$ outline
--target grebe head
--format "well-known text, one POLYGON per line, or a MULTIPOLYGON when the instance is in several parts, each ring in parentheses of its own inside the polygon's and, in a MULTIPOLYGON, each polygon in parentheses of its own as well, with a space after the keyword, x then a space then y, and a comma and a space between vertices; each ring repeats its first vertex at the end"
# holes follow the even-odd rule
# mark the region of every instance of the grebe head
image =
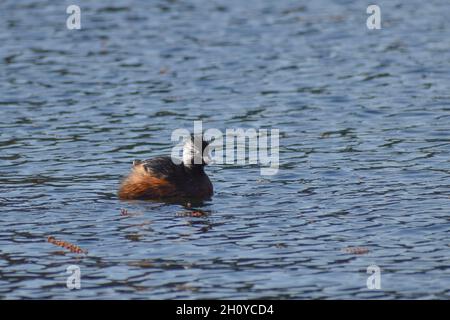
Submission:
POLYGON ((186 139, 183 149, 183 162, 184 166, 189 167, 196 167, 200 166, 202 167, 206 165, 211 161, 207 147, 209 144, 209 142, 204 140, 202 135, 192 135, 186 139))

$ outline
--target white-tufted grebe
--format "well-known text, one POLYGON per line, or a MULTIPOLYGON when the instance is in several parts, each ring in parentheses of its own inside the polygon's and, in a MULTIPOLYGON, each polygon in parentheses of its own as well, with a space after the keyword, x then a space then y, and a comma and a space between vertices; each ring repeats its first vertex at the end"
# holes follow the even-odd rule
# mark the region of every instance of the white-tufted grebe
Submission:
POLYGON ((197 140, 192 135, 186 142, 183 147, 183 161, 179 164, 175 164, 170 157, 159 157, 143 161, 137 160, 133 161, 133 165, 131 173, 123 180, 119 189, 118 193, 119 199, 153 199, 176 198, 184 198, 207 199, 213 195, 213 187, 211 182, 204 170, 204 166, 209 162, 203 157, 203 153, 208 144, 201 136, 197 140), (200 155, 202 162, 198 164, 194 163, 194 155, 200 155))

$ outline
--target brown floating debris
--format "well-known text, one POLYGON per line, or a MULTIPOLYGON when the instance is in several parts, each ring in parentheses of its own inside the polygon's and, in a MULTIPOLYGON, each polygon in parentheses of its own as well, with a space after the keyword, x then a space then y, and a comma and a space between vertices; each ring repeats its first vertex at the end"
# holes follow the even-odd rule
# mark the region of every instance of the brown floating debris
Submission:
POLYGON ((201 217, 209 215, 207 214, 209 213, 204 211, 198 210, 185 210, 187 211, 178 212, 176 215, 176 216, 181 217, 201 217))
POLYGON ((351 254, 365 254, 369 252, 369 249, 365 247, 347 247, 343 249, 343 252, 351 254))
POLYGON ((82 249, 76 245, 70 243, 62 240, 58 240, 54 238, 56 237, 50 236, 47 239, 48 242, 61 247, 65 248, 74 253, 85 253, 85 255, 88 251, 82 249))
POLYGON ((201 217, 205 215, 206 215, 206 213, 201 211, 192 211, 191 216, 194 217, 201 217))

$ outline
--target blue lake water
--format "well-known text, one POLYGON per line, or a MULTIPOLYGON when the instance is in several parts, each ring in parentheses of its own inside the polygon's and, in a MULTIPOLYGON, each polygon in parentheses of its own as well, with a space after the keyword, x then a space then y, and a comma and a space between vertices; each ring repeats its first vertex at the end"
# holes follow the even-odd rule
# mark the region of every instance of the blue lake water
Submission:
POLYGON ((40 298, 151 299, 279 298, 294 299, 449 299, 450 291, 450 39, 450 1, 375 1, 381 8, 382 30, 369 30, 366 25, 368 1, 205 1, 66 1, 5 0, 0 5, 0 299, 40 298), (202 120, 204 128, 275 128, 280 130, 280 170, 275 176, 261 176, 259 166, 214 165, 206 168, 216 192, 211 200, 193 207, 144 201, 123 202, 116 197, 117 185, 134 160, 169 154, 173 145, 169 137, 176 128, 193 129, 193 120, 202 120), (81 9, 81 30, 66 29, 66 6, 77 3, 81 9), (66 267, 77 264, 81 271, 81 290, 68 290, 66 267), (49 235, 89 250, 87 255, 73 253, 46 242, 49 235), (381 268, 381 290, 369 290, 366 284, 370 264, 381 268), (348 247, 367 247, 365 255, 345 252, 348 247))

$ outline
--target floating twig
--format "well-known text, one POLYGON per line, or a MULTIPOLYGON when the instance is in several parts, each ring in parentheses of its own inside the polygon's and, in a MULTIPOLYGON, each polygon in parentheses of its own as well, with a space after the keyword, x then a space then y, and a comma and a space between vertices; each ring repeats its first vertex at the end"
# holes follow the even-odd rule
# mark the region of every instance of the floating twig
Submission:
POLYGON ((48 242, 61 247, 65 248, 74 253, 85 253, 85 255, 88 251, 82 249, 76 245, 70 243, 62 240, 58 240, 54 238, 56 237, 50 236, 47 239, 48 242))

